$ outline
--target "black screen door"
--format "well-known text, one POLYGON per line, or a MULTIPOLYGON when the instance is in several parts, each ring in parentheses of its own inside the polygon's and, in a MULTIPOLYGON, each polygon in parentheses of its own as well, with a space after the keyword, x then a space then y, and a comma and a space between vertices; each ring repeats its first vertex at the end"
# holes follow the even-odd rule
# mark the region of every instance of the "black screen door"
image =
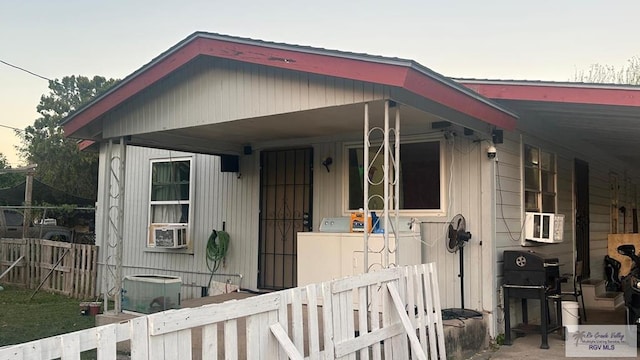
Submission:
POLYGON ((297 286, 297 232, 310 231, 311 227, 313 154, 312 148, 269 151, 262 151, 261 156, 261 190, 259 252, 259 263, 258 284, 259 288, 278 290, 297 286))

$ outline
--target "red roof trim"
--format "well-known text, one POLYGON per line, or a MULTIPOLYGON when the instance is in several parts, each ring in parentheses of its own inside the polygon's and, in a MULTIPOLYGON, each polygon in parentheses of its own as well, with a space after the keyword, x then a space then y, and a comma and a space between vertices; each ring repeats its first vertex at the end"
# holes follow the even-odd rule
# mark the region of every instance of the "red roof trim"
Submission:
POLYGON ((449 107, 463 113, 485 121, 506 130, 511 130, 515 129, 515 122, 514 117, 494 107, 485 104, 469 96, 461 96, 459 92, 455 91, 445 84, 434 79, 423 75, 415 70, 411 70, 408 75, 403 86, 405 89, 449 107))
POLYGON ((376 83, 392 86, 403 87, 408 90, 491 124, 510 130, 515 127, 515 118, 497 108, 414 69, 409 64, 403 65, 369 61, 353 58, 290 50, 223 40, 197 37, 133 77, 121 86, 70 118, 64 126, 65 135, 69 136, 102 115, 200 55, 204 55, 286 69, 376 83))
POLYGON ((89 140, 83 140, 78 143, 78 148, 81 152, 82 151, 90 147, 91 145, 95 144, 95 141, 89 140))
POLYGON ((622 106, 640 106, 640 91, 628 89, 600 88, 594 87, 564 86, 558 86, 538 84, 510 84, 498 83, 494 84, 484 83, 466 83, 462 81, 463 85, 490 99, 517 100, 529 101, 552 102, 605 105, 622 106))

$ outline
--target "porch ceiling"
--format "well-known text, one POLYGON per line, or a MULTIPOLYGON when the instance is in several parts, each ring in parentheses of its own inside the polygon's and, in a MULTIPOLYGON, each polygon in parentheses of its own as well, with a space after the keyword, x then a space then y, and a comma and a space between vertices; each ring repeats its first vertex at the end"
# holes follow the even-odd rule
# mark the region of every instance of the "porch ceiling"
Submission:
POLYGON ((601 153, 613 157, 626 164, 631 168, 637 168, 640 160, 640 108, 622 106, 573 104, 543 102, 508 101, 502 100, 501 102, 521 114, 524 123, 528 119, 534 119, 535 123, 533 126, 542 128, 547 135, 555 137, 562 142, 562 139, 575 141, 589 145, 601 153))
MULTIPOLYGON (((129 144, 194 152, 216 154, 226 153, 237 154, 241 153, 243 145, 252 145, 286 141, 292 139, 318 139, 329 138, 337 140, 362 137, 364 118, 364 104, 352 104, 347 105, 244 119, 221 123, 198 126, 131 136, 129 144)), ((430 130, 432 122, 443 121, 438 117, 409 106, 400 106, 401 134, 422 130, 430 130)), ((383 126, 384 116, 384 101, 369 102, 369 112, 370 126, 383 126)), ((391 126, 395 121, 395 111, 392 107, 389 113, 391 126)))
POLYGON ((576 145, 589 150, 591 154, 601 155, 618 160, 635 174, 640 175, 640 145, 640 87, 624 85, 581 84, 569 83, 550 83, 517 81, 459 80, 464 84, 510 109, 520 115, 519 127, 565 145, 569 148, 576 145))

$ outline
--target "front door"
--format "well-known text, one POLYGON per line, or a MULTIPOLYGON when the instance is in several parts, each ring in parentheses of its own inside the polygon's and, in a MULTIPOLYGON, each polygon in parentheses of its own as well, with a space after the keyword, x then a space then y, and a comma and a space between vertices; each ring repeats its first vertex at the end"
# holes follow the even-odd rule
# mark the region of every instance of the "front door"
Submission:
POLYGON ((576 242, 577 260, 582 261, 583 267, 583 278, 589 278, 590 272, 590 265, 589 258, 590 254, 589 239, 589 170, 588 163, 577 158, 575 161, 575 197, 576 201, 575 220, 575 230, 576 242))
POLYGON ((297 286, 297 232, 311 231, 313 152, 311 148, 270 151, 263 151, 261 155, 260 216, 259 261, 258 286, 262 289, 278 290, 297 286))

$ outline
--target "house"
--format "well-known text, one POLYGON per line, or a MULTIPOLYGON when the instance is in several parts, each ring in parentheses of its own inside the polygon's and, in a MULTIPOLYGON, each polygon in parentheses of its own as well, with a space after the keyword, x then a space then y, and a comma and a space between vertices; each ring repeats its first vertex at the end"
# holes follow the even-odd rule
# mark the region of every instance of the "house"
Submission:
MULTIPOLYGON (((639 130, 632 124, 640 117, 640 88, 560 84, 452 80, 410 60, 283 44, 208 33, 194 33, 64 120, 65 135, 88 140, 83 145, 100 149, 99 195, 96 226, 101 252, 100 291, 109 296, 116 295, 124 276, 145 273, 181 276, 183 298, 196 297, 208 293, 211 275, 207 265, 207 241, 214 228, 230 233, 230 248, 215 278, 251 290, 273 290, 296 286, 301 263, 319 274, 332 274, 341 262, 320 251, 329 247, 329 240, 365 235, 317 233, 324 219, 347 217, 357 209, 374 210, 399 226, 398 218, 411 225, 397 249, 384 234, 382 263, 389 265, 408 253, 421 262, 437 263, 442 307, 462 307, 488 312, 491 336, 501 332, 501 251, 533 244, 522 236, 526 210, 565 214, 563 243, 535 246, 536 251, 559 256, 563 272, 572 273, 574 254, 588 260, 592 278, 602 277, 601 260, 606 251, 606 235, 610 232, 635 230, 638 176, 633 142, 639 130), (464 257, 448 252, 447 228, 456 214, 463 214, 471 238, 464 248, 464 257), (316 247, 301 260, 298 253, 299 232, 314 232, 316 247), (167 243, 155 230, 171 232, 177 240, 167 243), (394 192, 384 194, 383 181, 392 182, 394 192), (489 158, 487 148, 496 147, 497 158, 489 158), (623 218, 616 209, 623 207, 629 210, 623 218), (365 173, 372 181, 364 187, 365 173), (575 228, 586 221, 589 227, 575 228)), ((357 250, 350 249, 342 274, 358 261, 357 250)))

